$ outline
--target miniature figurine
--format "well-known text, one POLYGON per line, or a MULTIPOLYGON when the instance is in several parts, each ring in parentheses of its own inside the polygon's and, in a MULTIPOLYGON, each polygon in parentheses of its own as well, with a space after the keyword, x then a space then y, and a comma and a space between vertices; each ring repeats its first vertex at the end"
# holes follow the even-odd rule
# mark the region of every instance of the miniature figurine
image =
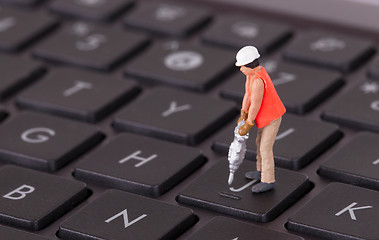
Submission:
POLYGON ((245 92, 243 99, 240 118, 238 120, 238 125, 242 121, 244 121, 243 125, 239 127, 238 134, 242 136, 246 136, 255 123, 258 129, 256 141, 257 147, 256 166, 257 170, 245 173, 245 178, 260 180, 260 182, 252 187, 252 192, 257 193, 269 191, 274 187, 275 179, 275 166, 273 154, 273 147, 281 122, 283 116, 286 110, 275 89, 273 83, 265 69, 259 63, 258 59, 260 56, 257 49, 252 46, 246 46, 239 50, 236 56, 236 66, 241 67, 240 71, 246 75, 245 92))

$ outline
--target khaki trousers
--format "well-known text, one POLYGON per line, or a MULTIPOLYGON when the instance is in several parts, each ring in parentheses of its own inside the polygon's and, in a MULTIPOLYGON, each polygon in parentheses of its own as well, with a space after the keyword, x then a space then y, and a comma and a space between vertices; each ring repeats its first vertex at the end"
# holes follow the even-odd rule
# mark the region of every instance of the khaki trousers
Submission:
POLYGON ((261 171, 261 182, 270 183, 275 182, 275 166, 273 152, 273 147, 275 140, 277 134, 281 123, 282 117, 281 117, 271 122, 269 125, 259 129, 258 130, 256 141, 257 149, 257 159, 256 166, 258 171, 261 171))

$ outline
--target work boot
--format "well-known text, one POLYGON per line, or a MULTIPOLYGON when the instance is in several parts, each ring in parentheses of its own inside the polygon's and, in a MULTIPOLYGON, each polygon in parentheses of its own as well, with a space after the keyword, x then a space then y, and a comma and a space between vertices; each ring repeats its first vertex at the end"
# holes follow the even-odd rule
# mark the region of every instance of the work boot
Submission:
POLYGON ((252 187, 252 192, 255 193, 260 193, 268 191, 274 188, 274 183, 269 183, 261 182, 257 184, 252 187))
POLYGON ((246 172, 245 174, 245 178, 252 180, 254 179, 255 180, 261 180, 261 171, 249 171, 251 172, 246 172))

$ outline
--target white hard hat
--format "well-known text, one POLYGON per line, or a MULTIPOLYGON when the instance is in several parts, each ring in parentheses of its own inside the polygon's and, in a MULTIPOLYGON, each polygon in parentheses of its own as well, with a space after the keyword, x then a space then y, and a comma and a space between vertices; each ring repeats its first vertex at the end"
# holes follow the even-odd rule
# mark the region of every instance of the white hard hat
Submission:
POLYGON ((252 46, 245 46, 239 50, 236 56, 237 63, 236 61, 235 65, 238 66, 242 66, 250 63, 259 58, 260 56, 256 47, 252 46))

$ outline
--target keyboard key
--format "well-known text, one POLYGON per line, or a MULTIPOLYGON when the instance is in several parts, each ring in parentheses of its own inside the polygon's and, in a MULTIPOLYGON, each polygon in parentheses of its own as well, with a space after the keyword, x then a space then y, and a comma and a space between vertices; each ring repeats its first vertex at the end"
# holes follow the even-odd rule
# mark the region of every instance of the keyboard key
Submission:
POLYGON ((62 167, 102 140, 103 136, 95 127, 81 123, 41 114, 25 112, 20 114, 16 117, 4 123, 0 127, 0 136, 2 136, 0 143, 0 160, 10 163, 21 165, 39 170, 48 171, 54 171, 62 167))
POLYGON ((110 20, 114 17, 119 14, 132 5, 133 1, 131 0, 56 0, 51 2, 49 6, 50 10, 56 13, 72 17, 76 17, 93 20, 100 21, 106 21, 110 20))
POLYGON ((113 122, 114 127, 120 130, 124 130, 170 141, 194 145, 200 142, 236 115, 236 109, 234 104, 229 102, 208 97, 177 90, 161 88, 156 88, 135 101, 117 114, 113 122))
POLYGON ((7 51, 17 51, 23 48, 30 43, 40 37, 47 32, 51 30, 57 25, 56 21, 46 15, 39 14, 34 12, 17 11, 9 9, 1 8, 0 11, 0 50, 7 51))
MULTIPOLYGON (((309 111, 319 104, 339 88, 343 83, 340 74, 320 69, 316 69, 284 62, 279 62, 274 60, 270 60, 262 63, 270 75, 276 89, 288 112, 299 114, 303 114, 309 111)), ((221 93, 221 97, 232 99, 242 103, 245 89, 245 76, 239 72, 232 77, 223 87, 221 93)))
MULTIPOLYGON (((337 125, 316 121, 306 119, 289 114, 283 116, 281 125, 275 141, 274 150, 274 158, 277 166, 296 170, 302 168, 329 148, 343 136, 337 125)), ((216 151, 227 155, 228 153, 230 144, 233 140, 233 134, 236 122, 228 127, 216 137, 212 147, 216 151)), ((250 132, 250 136, 247 143, 246 159, 256 159, 256 145, 255 141, 257 133, 257 128, 253 127, 250 132)))
POLYGON ((124 21, 125 24, 130 27, 149 31, 156 33, 165 35, 178 36, 182 37, 187 36, 207 22, 210 18, 210 11, 204 7, 182 2, 181 3, 173 1, 161 1, 157 2, 151 1, 153 2, 140 2, 136 8, 132 13, 128 14, 124 21))
POLYGON ((18 230, 3 226, 0 225, 0 236, 1 236, 3 240, 26 240, 24 239, 31 240, 49 240, 49 238, 48 238, 33 234, 23 231, 18 230))
POLYGON ((379 165, 379 150, 378 146, 379 142, 379 135, 365 132, 360 132, 354 139, 344 146, 334 154, 328 158, 326 162, 322 163, 319 170, 319 174, 326 177, 351 184, 374 189, 375 190, 379 190, 379 177, 378 173, 379 165))
POLYGON ((66 221, 61 226, 58 235, 60 239, 66 240, 71 239, 102 239, 123 240, 127 239, 134 240, 141 239, 145 240, 168 239, 173 239, 195 223, 195 217, 190 209, 165 203, 151 199, 116 190, 109 190, 66 221))
POLYGON ((6 118, 8 114, 2 109, 0 109, 0 121, 1 121, 5 118, 6 118))
POLYGON ((26 86, 40 76, 46 71, 45 67, 33 61, 16 57, 5 55, 0 55, 0 72, 2 73, 0 77, 0 100, 3 100, 17 91, 21 89, 26 86))
POLYGON ((53 71, 46 77, 21 94, 17 100, 17 104, 24 108, 29 108, 89 122, 96 122, 104 117, 113 110, 118 107, 129 99, 136 95, 139 90, 134 83, 104 75, 96 74, 77 70, 65 69, 58 69, 53 71))
POLYGON ((289 230, 303 233, 330 240, 335 239, 376 239, 379 235, 379 230, 376 224, 372 224, 379 218, 378 202, 379 196, 378 192, 357 187, 338 183, 332 183, 326 187, 323 191, 309 202, 293 216, 288 219, 287 226, 289 230))
POLYGON ((350 90, 349 92, 333 102, 331 106, 327 108, 323 114, 323 119, 356 128, 372 131, 379 132, 379 83, 376 81, 367 80, 360 83, 350 90))
POLYGON ((167 84, 188 89, 202 91, 206 90, 221 80, 223 76, 230 72, 234 69, 235 57, 234 53, 225 50, 221 50, 203 46, 186 43, 180 43, 176 41, 167 41, 158 43, 138 57, 127 66, 126 70, 126 74, 144 81, 162 84, 167 84))
POLYGON ((372 63, 369 69, 369 76, 375 78, 379 78, 379 57, 376 57, 376 58, 372 63))
POLYGON ((39 230, 45 227, 60 217, 69 210, 86 198, 88 194, 85 184, 80 182, 70 180, 35 171, 14 166, 5 166, 0 169, 0 196, 0 215, 1 213, 0 221, 1 223, 32 230, 39 230))
POLYGON ((78 164, 74 174, 76 178, 80 180, 89 181, 112 188, 116 188, 141 195, 155 197, 160 195, 167 191, 195 170, 205 163, 205 159, 198 150, 184 146, 130 134, 120 134, 108 144, 94 152, 84 161, 78 164))
POLYGON ((35 49, 33 53, 38 57, 51 61, 99 70, 108 71, 123 60, 136 52, 147 43, 144 36, 134 33, 116 30, 104 27, 98 27, 82 22, 76 22, 62 29, 57 33, 45 41, 35 49))
POLYGON ((22 6, 28 6, 26 7, 34 6, 41 2, 41 0, 0 0, 0 3, 9 4, 9 5, 22 6))
POLYGON ((227 158, 223 158, 213 167, 180 193, 177 197, 177 201, 180 203, 207 209, 236 217, 259 222, 268 222, 274 219, 287 208, 296 202, 296 200, 308 191, 310 187, 310 183, 307 176, 299 173, 277 168, 275 171, 276 177, 275 186, 273 190, 260 194, 253 194, 251 188, 258 180, 249 180, 244 177, 245 172, 251 171, 255 170, 255 163, 248 161, 244 161, 236 172, 232 186, 228 186, 228 176, 229 164, 227 158))
POLYGON ((271 22, 264 19, 252 18, 252 17, 239 14, 240 15, 220 15, 212 26, 207 30, 203 36, 203 40, 209 43, 219 44, 220 45, 237 49, 247 45, 252 45, 256 46, 261 54, 264 54, 272 50, 290 37, 291 33, 290 28, 285 24, 271 22))
POLYGON ((330 32, 318 31, 311 31, 305 32, 297 37, 284 52, 284 57, 288 59, 296 61, 346 72, 350 71, 362 64, 367 58, 373 54, 373 46, 371 42, 354 36, 347 36, 330 32))
POLYGON ((303 240, 303 238, 296 236, 278 232, 276 231, 266 229, 249 224, 245 222, 235 220, 230 218, 222 217, 215 217, 202 228, 194 234, 185 240, 199 240, 222 239, 238 240, 247 239, 264 239, 297 240, 303 240))

